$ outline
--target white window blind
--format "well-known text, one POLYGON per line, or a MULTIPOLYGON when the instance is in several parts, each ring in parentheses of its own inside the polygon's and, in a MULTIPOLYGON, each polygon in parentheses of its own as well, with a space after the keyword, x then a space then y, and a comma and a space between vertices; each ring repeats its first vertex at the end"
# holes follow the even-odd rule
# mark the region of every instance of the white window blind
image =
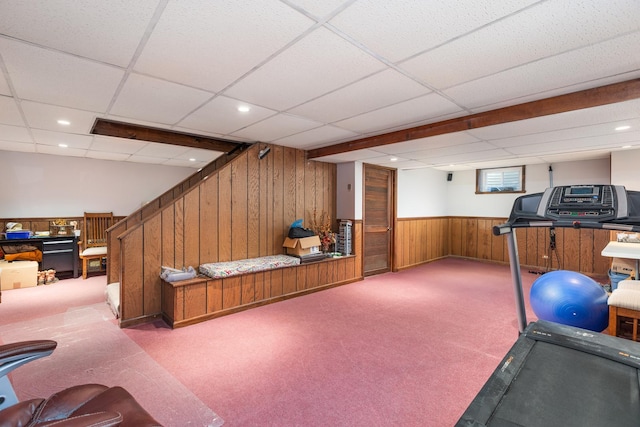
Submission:
POLYGON ((488 169, 481 169, 477 175, 478 179, 477 187, 479 193, 508 192, 523 192, 523 166, 517 167, 502 168, 488 169))

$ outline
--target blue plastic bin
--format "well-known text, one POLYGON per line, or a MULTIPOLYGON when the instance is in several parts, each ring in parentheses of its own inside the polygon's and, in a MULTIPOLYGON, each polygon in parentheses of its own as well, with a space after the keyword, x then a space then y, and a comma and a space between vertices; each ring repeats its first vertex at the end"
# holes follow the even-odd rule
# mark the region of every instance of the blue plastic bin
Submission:
POLYGON ((608 273, 611 285, 611 291, 615 290, 617 287, 619 282, 626 279, 630 277, 630 275, 629 274, 614 272, 612 270, 608 270, 608 273))
POLYGON ((21 230, 19 231, 7 231, 6 234, 6 238, 9 239, 26 239, 31 237, 31 232, 27 230, 21 230))

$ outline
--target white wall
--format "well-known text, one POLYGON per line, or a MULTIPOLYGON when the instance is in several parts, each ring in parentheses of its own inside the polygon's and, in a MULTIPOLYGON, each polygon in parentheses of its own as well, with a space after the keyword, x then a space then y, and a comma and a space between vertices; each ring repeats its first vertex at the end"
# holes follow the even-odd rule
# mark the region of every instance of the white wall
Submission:
POLYGON ((442 171, 430 168, 421 168, 423 169, 398 170, 397 175, 397 217, 402 218, 423 217, 444 216, 448 216, 447 205, 447 192, 452 182, 447 182, 447 172, 442 171))
POLYGON ((611 158, 611 184, 616 185, 621 185, 625 186, 627 190, 634 191, 640 191, 640 173, 638 173, 640 162, 640 150, 623 150, 612 152, 611 158))
MULTIPOLYGON (((475 194, 476 182, 476 170, 453 172, 452 181, 446 181, 447 172, 427 168, 422 169, 398 170, 397 203, 397 218, 449 216, 505 217, 509 215, 515 198, 523 194, 475 194)), ((617 184, 626 185, 628 189, 640 188, 640 174, 635 173, 634 165, 640 164, 640 150, 620 152, 615 161, 606 158, 593 160, 557 163, 552 165, 553 186, 579 184, 617 184), (620 182, 615 182, 613 176, 620 182)), ((337 164, 337 218, 362 219, 362 164, 358 162, 337 164)), ((528 194, 542 192, 550 186, 549 164, 526 165, 525 178, 525 188, 528 194)))
POLYGON ((143 203, 151 201, 193 173, 196 169, 190 168, 68 157, 40 154, 0 151, 1 188, 0 193, 0 218, 61 217, 82 216, 84 212, 112 212, 118 216, 126 216, 141 207, 143 203))
MULTIPOLYGON (((448 215, 455 216, 505 217, 509 215, 515 199, 523 194, 475 194, 476 184, 476 170, 454 172, 447 196, 448 215)), ((558 163, 551 165, 553 170, 553 186, 577 184, 607 184, 611 183, 610 163, 609 158, 593 160, 558 163)), ((545 164, 526 165, 525 176, 525 189, 528 194, 541 192, 550 186, 549 165, 545 164)))

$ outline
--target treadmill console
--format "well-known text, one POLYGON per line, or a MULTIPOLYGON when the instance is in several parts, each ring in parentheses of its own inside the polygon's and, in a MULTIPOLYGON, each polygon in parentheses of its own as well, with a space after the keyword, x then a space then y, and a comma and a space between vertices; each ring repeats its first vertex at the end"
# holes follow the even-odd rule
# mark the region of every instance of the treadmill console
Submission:
POLYGON ((576 219, 583 220, 590 219, 598 221, 617 218, 617 208, 622 207, 618 201, 619 196, 623 196, 625 212, 624 216, 626 216, 626 194, 617 192, 615 186, 607 185, 572 185, 551 188, 548 195, 546 206, 539 206, 538 214, 550 219, 576 219))
POLYGON ((548 188, 542 193, 537 193, 520 196, 515 200, 508 223, 514 226, 531 226, 533 221, 552 221, 554 226, 584 226, 592 228, 602 228, 603 224, 614 224, 640 225, 640 192, 634 191, 627 191, 624 186, 616 185, 571 185, 548 188))

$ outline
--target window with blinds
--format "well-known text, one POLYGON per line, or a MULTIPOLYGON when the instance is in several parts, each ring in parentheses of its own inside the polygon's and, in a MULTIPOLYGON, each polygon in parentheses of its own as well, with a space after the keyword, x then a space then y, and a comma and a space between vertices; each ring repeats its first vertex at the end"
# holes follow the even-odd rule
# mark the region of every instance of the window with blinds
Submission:
POLYGON ((512 167, 485 169, 478 169, 476 175, 477 180, 476 185, 476 194, 495 193, 525 193, 524 181, 525 173, 525 166, 518 166, 512 167))

